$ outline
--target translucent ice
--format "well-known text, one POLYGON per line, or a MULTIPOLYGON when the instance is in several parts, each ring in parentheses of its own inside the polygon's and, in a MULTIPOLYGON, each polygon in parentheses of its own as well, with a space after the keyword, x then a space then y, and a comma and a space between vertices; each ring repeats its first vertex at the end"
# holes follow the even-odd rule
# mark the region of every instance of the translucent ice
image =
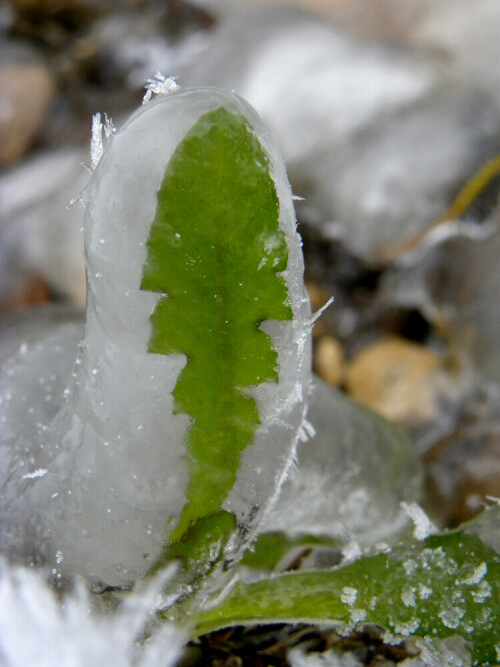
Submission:
POLYGON ((298 453, 298 466, 292 478, 284 485, 276 505, 265 520, 264 531, 285 531, 293 535, 301 533, 334 537, 346 542, 353 538, 363 543, 372 543, 389 537, 401 529, 407 519, 399 502, 418 499, 421 478, 417 458, 404 438, 388 422, 350 401, 339 392, 315 379, 315 388, 312 394, 308 418, 314 425, 317 435, 308 442, 299 444, 298 453))
MULTIPOLYGON (((53 565, 62 576, 80 574, 109 585, 125 585, 143 575, 159 557, 167 535, 185 504, 188 479, 184 438, 191 419, 185 414, 173 414, 172 392, 187 358, 180 354, 167 356, 147 352, 151 329, 149 318, 159 295, 140 289, 148 236, 157 204, 157 192, 172 152, 201 115, 221 106, 246 118, 268 157, 280 205, 280 226, 286 238, 289 264, 283 274, 294 315, 293 322, 264 321, 262 327, 271 337, 278 354, 279 383, 262 383, 251 391, 259 407, 260 423, 252 444, 243 453, 237 479, 222 507, 236 517, 241 537, 233 547, 236 554, 250 536, 253 525, 275 495, 291 461, 304 415, 310 380, 309 305, 302 280, 303 262, 295 221, 291 194, 280 153, 254 111, 236 95, 213 89, 186 89, 162 96, 140 108, 118 132, 112 136, 83 195, 86 206, 85 239, 88 290, 85 334, 63 405, 49 424, 38 428, 27 412, 23 415, 29 427, 21 427, 20 415, 7 414, 9 441, 2 440, 2 473, 6 476, 0 520, 4 529, 4 550, 12 555, 53 565)), ((23 349, 19 348, 9 364, 21 368, 23 349)), ((43 343, 36 354, 44 356, 43 343)))

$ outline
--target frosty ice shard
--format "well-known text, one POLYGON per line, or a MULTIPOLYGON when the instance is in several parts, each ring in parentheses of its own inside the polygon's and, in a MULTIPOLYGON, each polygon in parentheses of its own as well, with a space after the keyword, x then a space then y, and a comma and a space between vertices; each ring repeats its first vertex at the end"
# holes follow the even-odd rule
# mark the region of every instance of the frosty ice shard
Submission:
POLYGON ((11 426, 10 441, 2 442, 0 462, 5 478, 0 519, 4 533, 2 548, 11 554, 47 563, 62 576, 80 574, 107 585, 124 586, 148 572, 170 547, 202 525, 225 538, 211 544, 212 560, 235 559, 278 490, 292 459, 305 411, 310 382, 310 309, 302 278, 303 262, 289 184, 279 151, 252 107, 232 93, 206 88, 177 90, 143 105, 110 140, 82 196, 85 204, 85 245, 88 291, 85 333, 63 406, 48 425, 30 441, 11 426))

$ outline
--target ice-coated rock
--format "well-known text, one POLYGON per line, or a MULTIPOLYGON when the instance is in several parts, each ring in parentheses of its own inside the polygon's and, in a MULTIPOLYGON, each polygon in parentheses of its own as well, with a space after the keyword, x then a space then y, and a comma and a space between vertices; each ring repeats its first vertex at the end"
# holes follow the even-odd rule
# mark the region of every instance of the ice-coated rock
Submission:
POLYGON ((83 307, 85 303, 85 275, 83 263, 83 246, 82 231, 83 209, 80 204, 67 209, 72 199, 78 196, 88 179, 88 173, 81 165, 82 161, 88 161, 87 152, 80 149, 65 149, 41 155, 0 176, 0 304, 8 300, 10 292, 16 290, 16 278, 26 272, 33 272, 42 276, 57 293, 71 298, 73 302, 83 307))
POLYGON ((408 520, 400 502, 418 500, 421 488, 421 471, 417 456, 406 439, 391 424, 375 414, 351 401, 338 391, 315 378, 315 388, 312 392, 308 418, 317 433, 312 439, 299 445, 297 467, 290 480, 285 483, 276 504, 265 520, 262 531, 283 531, 292 535, 305 534, 337 538, 344 542, 355 540, 363 544, 372 544, 396 534, 408 520))
POLYGON ((436 3, 432 1, 427 3, 427 11, 422 15, 423 19, 415 24, 411 40, 420 47, 434 50, 441 53, 447 70, 447 76, 457 81, 466 82, 480 88, 496 98, 500 104, 500 73, 497 64, 500 58, 500 41, 498 37, 500 30, 500 7, 496 0, 479 0, 472 5, 468 0, 442 0, 436 3))
MULTIPOLYGON (((190 416, 173 413, 172 391, 186 360, 183 355, 160 355, 147 353, 151 325, 149 318, 159 296, 139 289, 146 253, 146 243, 156 207, 158 190, 170 155, 201 114, 221 106, 245 116, 269 157, 280 205, 280 225, 286 238, 289 256, 285 279, 294 316, 291 322, 267 321, 262 326, 274 341, 280 367, 280 382, 260 384, 253 392, 260 411, 260 425, 252 443, 243 453, 237 480, 222 507, 236 515, 243 534, 253 524, 275 495, 291 461, 304 414, 310 381, 310 309, 302 278, 303 263, 299 237, 296 232, 292 198, 283 162, 271 137, 252 108, 234 94, 214 89, 184 89, 150 102, 137 111, 111 139, 83 195, 86 206, 85 239, 88 294, 85 334, 63 405, 49 425, 33 438, 25 437, 19 423, 18 432, 9 415, 9 439, 2 442, 2 475, 6 475, 0 517, 3 533, 3 550, 14 556, 45 562, 62 575, 80 574, 109 585, 125 585, 143 575, 160 555, 171 520, 174 524, 185 502, 185 491, 188 480, 184 439, 190 416)), ((6 362, 13 368, 23 368, 21 356, 31 350, 35 369, 44 354, 44 344, 33 343, 6 362)), ((73 329, 68 344, 74 349, 73 329)))
MULTIPOLYGON (((436 83, 439 77, 432 59, 404 48, 388 44, 363 42, 347 35, 326 19, 290 5, 264 3, 258 7, 241 8, 229 13, 213 32, 210 46, 202 56, 178 75, 184 85, 213 85, 235 90, 257 108, 278 139, 294 184, 294 172, 302 173, 301 166, 304 159, 338 143, 395 109, 401 108, 425 95, 436 83)), ((309 193, 296 191, 303 197, 309 193)))

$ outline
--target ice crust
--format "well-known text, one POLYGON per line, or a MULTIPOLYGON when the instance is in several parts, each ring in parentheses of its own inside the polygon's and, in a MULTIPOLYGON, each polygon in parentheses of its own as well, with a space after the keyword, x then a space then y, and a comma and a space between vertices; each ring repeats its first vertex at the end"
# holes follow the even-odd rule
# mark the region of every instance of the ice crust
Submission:
MULTIPOLYGON (((279 355, 280 383, 261 385, 253 392, 260 408, 261 423, 253 443, 244 453, 237 480, 224 505, 244 526, 251 515, 253 523, 275 494, 292 459, 310 387, 310 309, 303 282, 303 261, 289 184, 279 150, 252 108, 236 95, 214 89, 186 89, 159 97, 141 108, 112 136, 82 196, 85 203, 85 246, 88 291, 85 333, 64 403, 48 426, 30 436, 10 425, 8 433, 11 442, 2 444, 2 473, 9 469, 0 520, 7 530, 3 550, 31 561, 39 560, 55 567, 61 576, 79 574, 108 585, 123 586, 143 575, 162 551, 169 521, 175 522, 184 504, 187 473, 184 457, 184 438, 190 416, 173 414, 172 390, 187 359, 182 355, 163 356, 147 353, 150 330, 149 317, 159 296, 138 290, 146 254, 145 244, 156 207, 156 195, 171 153, 200 115, 221 105, 247 117, 268 154, 280 202, 280 223, 288 242, 289 262, 285 275, 294 316, 293 322, 265 322, 262 326, 271 336, 279 355), (48 470, 43 476, 22 476, 40 469, 48 470)), ((18 353, 10 363, 23 365, 18 353)), ((38 352, 43 356, 43 341, 38 352)))

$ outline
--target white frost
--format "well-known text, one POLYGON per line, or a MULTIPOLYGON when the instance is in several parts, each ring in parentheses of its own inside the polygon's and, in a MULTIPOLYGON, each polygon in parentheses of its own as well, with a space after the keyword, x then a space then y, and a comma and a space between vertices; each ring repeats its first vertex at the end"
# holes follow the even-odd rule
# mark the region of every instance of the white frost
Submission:
MULTIPOLYGON (((105 145, 103 141, 103 133, 107 144, 116 130, 111 118, 104 114, 104 124, 101 120, 101 115, 98 111, 92 118, 92 126, 90 150, 91 164, 92 171, 96 168, 101 158, 104 151, 105 145)), ((70 206, 80 200, 80 196, 70 202, 70 206)))
POLYGON ((91 165, 92 169, 95 169, 103 153, 103 143, 102 139, 103 125, 101 121, 101 115, 98 111, 92 118, 92 129, 90 149, 91 165))
POLYGON ((142 104, 145 104, 149 102, 154 94, 159 95, 168 95, 181 87, 177 83, 175 77, 166 77, 159 72, 156 72, 155 76, 147 80, 145 87, 146 89, 142 104))
POLYGON ((34 471, 33 472, 22 475, 22 479, 33 479, 42 477, 46 475, 47 473, 47 469, 43 468, 39 468, 34 471))
POLYGON ((466 578, 462 580, 462 583, 470 586, 474 585, 479 584, 486 575, 488 571, 486 562, 482 562, 474 571, 473 573, 466 578))
POLYGON ((62 604, 58 598, 39 573, 0 562, 0 608, 9 612, 0 614, 0 661, 3 667, 24 667, 31 664, 40 667, 57 667, 63 665, 69 667, 106 667, 110 665, 152 667, 173 667, 181 656, 185 640, 185 634, 172 625, 165 625, 153 632, 151 638, 141 643, 138 642, 155 608, 155 600, 165 582, 165 574, 153 582, 150 587, 133 593, 117 612, 104 615, 91 611, 89 595, 83 585, 78 585, 73 594, 65 597, 62 604))
POLYGON ((409 503, 405 501, 401 501, 401 506, 414 523, 414 535, 416 539, 423 540, 429 536, 438 532, 437 527, 432 522, 422 508, 415 502, 409 503))
POLYGON ((343 588, 340 598, 343 603, 349 606, 353 606, 356 601, 358 593, 357 589, 347 586, 343 588))

